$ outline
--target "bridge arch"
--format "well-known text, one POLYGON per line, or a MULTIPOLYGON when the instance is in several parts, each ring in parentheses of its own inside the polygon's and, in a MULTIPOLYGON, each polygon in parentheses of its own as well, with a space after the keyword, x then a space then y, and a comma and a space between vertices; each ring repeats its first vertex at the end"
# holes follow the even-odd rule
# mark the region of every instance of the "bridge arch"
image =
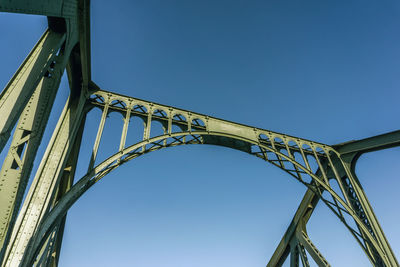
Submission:
MULTIPOLYGON (((132 114, 142 118, 146 125, 142 141, 120 150, 93 168, 74 185, 43 220, 39 229, 29 243, 30 248, 22 261, 28 263, 33 262, 36 254, 48 235, 59 220, 65 215, 68 210, 88 189, 113 170, 137 157, 150 152, 169 147, 191 144, 207 144, 225 146, 248 153, 264 160, 274 165, 288 173, 297 180, 315 192, 342 221, 354 236, 354 231, 349 224, 342 220, 341 212, 345 212, 353 218, 360 229, 365 233, 369 243, 373 245, 380 255, 384 255, 379 245, 349 204, 330 186, 329 179, 337 180, 340 171, 344 172, 351 177, 346 167, 341 160, 339 154, 332 147, 318 143, 269 131, 232 123, 198 114, 193 114, 189 112, 168 107, 161 107, 152 103, 134 103, 137 101, 127 101, 115 108, 111 103, 117 103, 114 98, 104 98, 102 105, 98 105, 106 116, 110 110, 132 114), (164 134, 153 137, 150 135, 152 120, 156 120, 167 127, 164 134), (329 193, 335 203, 327 199, 321 194, 325 191, 329 193), (180 131, 175 132, 172 131, 172 124, 178 124, 180 131), (338 165, 342 167, 340 170, 336 169, 338 165)), ((362 243, 361 239, 355 238, 366 252, 367 249, 362 243)), ((129 117, 125 124, 129 123, 129 117)))

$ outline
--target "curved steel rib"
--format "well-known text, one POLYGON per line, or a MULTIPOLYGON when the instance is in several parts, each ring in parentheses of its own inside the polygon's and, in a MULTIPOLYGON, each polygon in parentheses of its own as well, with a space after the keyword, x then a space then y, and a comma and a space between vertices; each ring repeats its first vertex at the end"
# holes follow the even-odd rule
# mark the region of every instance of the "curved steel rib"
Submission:
POLYGON ((143 154, 169 147, 188 144, 209 144, 225 146, 242 151, 263 159, 287 172, 315 193, 339 218, 350 231, 366 253, 373 264, 378 265, 381 261, 388 266, 396 266, 387 254, 379 238, 375 235, 368 218, 361 217, 352 206, 354 199, 349 199, 343 179, 344 176, 354 187, 354 181, 351 173, 338 152, 330 146, 321 143, 227 121, 196 113, 104 91, 99 90, 92 93, 88 100, 88 105, 99 108, 103 111, 89 167, 88 173, 77 182, 58 202, 50 212, 44 217, 40 226, 28 246, 22 264, 29 264, 33 262, 37 253, 45 239, 77 199, 104 176, 123 164, 143 154), (94 166, 107 116, 111 112, 118 112, 124 115, 124 126, 121 136, 119 151, 98 165, 94 166), (132 116, 142 118, 145 125, 142 140, 130 146, 125 147, 128 125, 132 116), (163 135, 152 137, 151 127, 153 121, 158 121, 163 125, 164 131, 163 135), (353 229, 345 218, 349 217, 355 220, 358 229, 353 229), (337 193, 331 185, 332 181, 336 181, 342 191, 337 193), (328 192, 328 198, 321 193, 328 192))

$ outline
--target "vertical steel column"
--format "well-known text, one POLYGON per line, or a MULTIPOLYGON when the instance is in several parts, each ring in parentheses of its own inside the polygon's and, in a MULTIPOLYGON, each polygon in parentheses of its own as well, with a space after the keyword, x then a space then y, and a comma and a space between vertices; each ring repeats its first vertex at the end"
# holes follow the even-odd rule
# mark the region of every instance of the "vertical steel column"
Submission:
POLYGON ((129 124, 130 122, 131 112, 131 108, 132 107, 128 106, 126 112, 126 116, 123 118, 124 122, 123 129, 122 131, 120 143, 119 147, 119 151, 122 151, 125 147, 126 140, 128 129, 129 124))
POLYGON ((104 108, 103 111, 100 123, 96 137, 90 160, 88 167, 88 172, 91 171, 95 163, 98 151, 98 150, 102 136, 102 135, 104 128, 106 119, 108 115, 109 101, 108 99, 105 99, 106 103, 104 108))

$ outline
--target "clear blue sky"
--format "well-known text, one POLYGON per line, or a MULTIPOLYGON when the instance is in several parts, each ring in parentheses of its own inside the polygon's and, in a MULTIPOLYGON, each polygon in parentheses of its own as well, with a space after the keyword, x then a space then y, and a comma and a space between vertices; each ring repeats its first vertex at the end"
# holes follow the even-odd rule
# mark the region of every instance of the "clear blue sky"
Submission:
MULTIPOLYGON (((171 1, 136 1, 92 1, 91 19, 92 43, 92 78, 101 88, 238 122, 330 144, 363 138, 399 129, 400 69, 400 4, 396 1, 171 1)), ((275 167, 241 152, 214 146, 185 146, 158 151, 134 160, 107 176, 78 201, 68 214, 61 257, 59 266, 166 266, 175 267, 220 266, 239 267, 265 266, 287 227, 305 191, 305 187, 275 167)), ((365 154, 359 160, 356 171, 396 255, 400 258, 399 199, 397 193, 400 183, 398 171, 400 148, 365 154)), ((4 87, 47 26, 45 17, 1 13, 0 18, 0 87, 4 87)), ((307 226, 310 238, 333 266, 368 266, 369 262, 350 234, 321 202, 307 226)), ((106 142, 102 143, 99 158, 103 159, 118 147, 119 132, 112 130, 123 125, 120 115, 112 114, 105 130, 106 142)), ((78 177, 85 173, 99 112, 90 112, 78 170, 78 177)), ((67 82, 64 78, 44 140, 48 140, 68 94, 67 82)), ((46 148, 42 145, 38 155, 46 148)))

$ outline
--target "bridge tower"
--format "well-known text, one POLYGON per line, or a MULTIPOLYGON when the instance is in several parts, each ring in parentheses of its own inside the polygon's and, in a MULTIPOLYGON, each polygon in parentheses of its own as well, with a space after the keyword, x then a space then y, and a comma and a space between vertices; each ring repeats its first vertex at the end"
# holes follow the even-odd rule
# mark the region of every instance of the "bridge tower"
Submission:
POLYGON ((195 144, 208 144, 229 147, 255 156, 279 168, 305 186, 307 190, 288 228, 267 266, 281 266, 290 254, 290 266, 309 266, 308 254, 320 267, 330 265, 307 235, 307 224, 318 202, 323 202, 351 233, 373 266, 400 266, 381 228, 354 170, 357 159, 364 153, 394 147, 400 145, 400 131, 335 145, 329 145, 301 138, 224 120, 182 109, 102 90, 91 80, 89 0, 77 0, 31 1, 19 0, 0 3, 0 11, 48 16, 48 27, 30 53, 0 95, 0 152, 5 148, 7 142, 11 137, 11 142, 0 172, 0 266, 57 266, 61 247, 66 215, 69 209, 85 192, 106 175, 120 166, 146 153, 175 146, 195 144), (70 95, 31 185, 26 188, 33 164, 64 70, 68 75, 70 95), (82 177, 74 177, 87 112, 94 108, 101 109, 101 116, 87 173, 82 177), (122 114, 125 122, 119 137, 119 148, 104 161, 96 164, 104 127, 111 111, 122 114), (143 120, 144 128, 142 136, 136 143, 127 145, 126 140, 129 125, 133 116, 143 120), (156 122, 162 125, 163 133, 155 135, 152 126, 156 122), (28 194, 23 202, 24 191, 28 194))

